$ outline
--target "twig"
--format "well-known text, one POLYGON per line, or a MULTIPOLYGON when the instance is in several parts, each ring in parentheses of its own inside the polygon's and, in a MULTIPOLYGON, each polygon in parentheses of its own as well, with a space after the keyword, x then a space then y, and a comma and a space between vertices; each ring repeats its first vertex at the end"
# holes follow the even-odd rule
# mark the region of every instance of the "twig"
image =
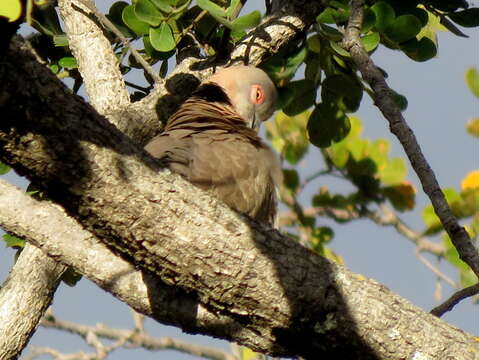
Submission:
POLYGON ((109 347, 103 348, 104 352, 110 352, 115 348, 126 345, 129 347, 141 347, 150 350, 158 350, 173 349, 181 352, 214 360, 237 360, 235 356, 225 351, 166 337, 159 338, 153 337, 144 333, 138 332, 136 328, 132 330, 112 328, 102 324, 97 324, 95 327, 57 319, 50 314, 41 321, 41 326, 66 331, 81 336, 99 352, 98 342, 94 339, 101 338, 119 341, 109 347))
POLYGON ((420 249, 416 249, 416 256, 418 259, 420 261, 433 272, 436 276, 455 288, 459 288, 458 284, 442 272, 428 260, 423 256, 421 254, 419 250, 420 249))
POLYGON ((456 305, 461 301, 466 298, 479 294, 479 284, 476 284, 458 291, 450 297, 450 298, 440 305, 432 309, 430 313, 438 317, 440 317, 445 313, 452 310, 452 308, 456 305))
POLYGON ((364 0, 352 0, 351 5, 351 14, 342 44, 343 48, 350 52, 352 58, 365 80, 373 88, 375 104, 389 122, 391 131, 400 141, 408 157, 413 168, 420 179, 423 189, 430 199, 436 213, 446 231, 450 237, 462 260, 468 264, 477 276, 479 276, 479 256, 468 235, 464 228, 458 224, 457 220, 452 213, 443 193, 440 188, 434 173, 424 156, 412 130, 408 126, 397 105, 392 95, 392 91, 387 84, 382 74, 372 61, 360 42, 360 31, 364 13, 364 0))
POLYGON ((419 252, 428 252, 440 257, 444 256, 445 250, 444 246, 429 240, 420 233, 412 229, 392 210, 384 204, 379 206, 382 213, 375 211, 366 210, 366 216, 377 224, 384 226, 393 226, 398 232, 416 245, 419 252))
MULTIPOLYGON (((356 210, 329 208, 331 207, 315 207, 303 209, 304 216, 325 216, 337 221, 341 222, 360 219, 365 217, 377 224, 383 226, 393 226, 398 232, 416 245, 419 252, 427 252, 440 257, 444 256, 445 250, 444 246, 429 240, 420 233, 410 228, 401 218, 385 205, 380 205, 381 212, 370 210, 366 208, 360 212, 356 210)), ((297 214, 294 211, 281 213, 279 221, 280 226, 287 226, 298 219, 297 214)))
POLYGON ((131 309, 133 319, 134 323, 135 329, 138 333, 143 334, 145 333, 144 323, 145 319, 145 317, 144 315, 137 312, 133 309, 131 309))
POLYGON ((158 74, 139 53, 131 44, 129 40, 123 36, 120 30, 103 14, 102 14, 90 0, 76 0, 79 2, 90 10, 104 26, 106 28, 113 32, 120 40, 124 46, 128 47, 136 60, 141 64, 144 69, 154 80, 157 85, 162 85, 163 81, 158 74))

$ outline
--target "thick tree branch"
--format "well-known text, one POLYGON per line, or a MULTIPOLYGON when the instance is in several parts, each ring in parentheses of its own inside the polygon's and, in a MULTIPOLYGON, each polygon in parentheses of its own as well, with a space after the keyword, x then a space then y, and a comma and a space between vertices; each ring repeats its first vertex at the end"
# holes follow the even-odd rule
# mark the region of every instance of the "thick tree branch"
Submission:
POLYGON ((13 233, 27 239, 53 258, 71 266, 105 290, 111 293, 138 311, 151 317, 162 323, 180 327, 189 332, 206 332, 218 337, 226 327, 252 341, 257 335, 246 330, 241 330, 241 325, 232 318, 214 314, 199 304, 197 299, 177 289, 166 285, 150 273, 139 271, 131 264, 114 253, 73 219, 67 216, 60 207, 46 201, 37 201, 5 181, 0 180, 0 225, 13 233))
POLYGON ((364 0, 353 0, 351 4, 352 10, 343 42, 343 47, 350 52, 352 58, 365 81, 370 85, 374 92, 374 98, 375 104, 389 122, 391 131, 398 139, 403 147, 413 168, 420 180, 424 191, 428 196, 438 217, 459 253, 461 259, 471 267, 475 274, 479 277, 479 256, 466 231, 458 222, 453 214, 437 181, 434 172, 425 158, 414 134, 402 115, 394 99, 392 91, 387 84, 382 73, 375 65, 362 45, 360 39, 360 31, 363 19, 364 0))
MULTIPOLYGON (((166 283, 188 293, 191 298, 216 316, 233 320, 233 327, 227 321, 220 330, 193 322, 194 329, 242 343, 259 351, 280 355, 301 355, 307 358, 322 356, 349 359, 400 359, 417 357, 446 358, 453 355, 460 358, 479 353, 479 347, 472 337, 421 311, 375 282, 356 275, 312 253, 290 239, 240 216, 180 178, 159 170, 157 164, 77 97, 69 93, 48 70, 43 68, 24 50, 13 47, 0 72, 0 106, 4 119, 0 124, 1 158, 40 184, 51 197, 60 203, 88 229, 143 268, 154 272, 166 283)), ((148 286, 149 306, 157 306, 156 286, 148 286)), ((86 248, 91 254, 84 261, 94 268, 96 249, 86 248)), ((47 252, 58 259, 66 249, 50 243, 58 248, 47 252)), ((135 296, 136 290, 130 289, 130 296, 135 296)))
MULTIPOLYGON (((120 128, 140 141, 146 141, 155 133, 158 126, 156 101, 154 96, 144 101, 125 108, 129 101, 119 70, 117 61, 112 51, 110 44, 103 35, 102 30, 88 15, 88 11, 72 5, 72 1, 60 1, 62 13, 67 27, 71 47, 80 65, 80 69, 93 105, 101 113, 110 115, 110 120, 120 128)), ((306 16, 298 13, 298 19, 311 18, 300 24, 296 18, 291 18, 296 27, 292 32, 277 31, 281 28, 273 22, 265 26, 271 36, 271 45, 259 48, 249 47, 251 53, 261 53, 263 57, 268 53, 274 52, 275 48, 287 42, 305 29, 314 17, 314 11, 306 16)), ((182 63, 170 77, 169 84, 177 84, 168 86, 169 91, 185 94, 191 91, 193 87, 184 91, 184 81, 172 80, 177 78, 178 74, 185 76, 193 68, 197 67, 198 59, 190 58, 182 63)), ((19 353, 24 346, 35 327, 36 321, 42 312, 35 307, 30 307, 31 312, 36 318, 28 317, 24 311, 22 321, 30 320, 30 329, 25 329, 23 338, 24 342, 17 342, 15 347, 2 347, 3 350, 13 354, 19 353)), ((40 254, 36 261, 32 261, 32 271, 39 273, 45 273, 49 267, 52 273, 58 265, 45 257, 42 262, 40 254)), ((44 292, 51 294, 49 298, 37 297, 43 300, 42 310, 50 303, 53 292, 44 287, 44 292)), ((0 295, 7 299, 12 299, 8 291, 13 288, 5 286, 0 295)), ((21 314, 12 312, 9 315, 13 322, 21 323, 16 315, 21 314)), ((27 256, 30 251, 34 251, 28 245, 28 250, 23 253, 20 259, 27 256)), ((50 284, 50 289, 56 288, 59 279, 55 277, 56 281, 50 284)), ((174 97, 176 105, 182 98, 174 97)), ((203 77, 209 75, 208 71, 203 71, 203 77)), ((315 5, 315 11, 319 12, 319 7, 315 5)), ((67 234, 66 239, 69 239, 68 232, 58 234, 67 234)), ((276 13, 276 18, 281 16, 276 13)), ((38 292, 29 292, 33 294, 38 292)))

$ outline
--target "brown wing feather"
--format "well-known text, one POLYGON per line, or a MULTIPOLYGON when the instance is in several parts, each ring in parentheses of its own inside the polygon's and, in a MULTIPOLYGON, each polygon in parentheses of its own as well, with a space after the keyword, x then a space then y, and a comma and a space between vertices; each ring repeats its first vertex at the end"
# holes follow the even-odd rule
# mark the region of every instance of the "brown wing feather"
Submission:
POLYGON ((194 98, 186 101, 170 119, 163 133, 154 138, 145 148, 152 156, 160 159, 173 171, 180 174, 195 185, 212 193, 231 207, 262 222, 273 224, 276 214, 275 182, 279 179, 280 169, 274 154, 268 146, 262 142, 253 129, 246 127, 244 121, 229 108, 194 98))

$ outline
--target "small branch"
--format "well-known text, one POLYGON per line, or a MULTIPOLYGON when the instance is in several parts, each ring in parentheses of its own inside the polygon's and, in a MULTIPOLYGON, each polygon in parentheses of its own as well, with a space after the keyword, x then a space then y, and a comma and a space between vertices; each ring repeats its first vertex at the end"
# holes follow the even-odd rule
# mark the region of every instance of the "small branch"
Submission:
POLYGON ((121 73, 118 60, 112 49, 111 43, 104 34, 103 30, 96 22, 91 19, 86 9, 79 7, 79 3, 74 0, 59 0, 58 5, 65 25, 65 29, 68 36, 69 46, 79 65, 79 71, 83 80, 92 106, 101 114, 105 115, 126 107, 130 104, 130 98, 121 73))
POLYGON ((454 288, 459 288, 458 284, 442 272, 435 266, 423 256, 421 254, 418 248, 416 251, 416 257, 427 267, 439 278, 441 279, 450 285, 454 288))
POLYGON ((145 316, 144 315, 137 312, 133 309, 131 309, 133 319, 135 328, 135 330, 137 333, 144 334, 145 332, 144 324, 145 318, 145 316))
POLYGON ((445 313, 452 310, 454 306, 464 299, 479 294, 479 283, 463 289, 453 294, 450 298, 440 305, 432 309, 430 312, 433 315, 440 317, 445 313))
POLYGON ((364 0, 352 0, 351 5, 352 9, 342 46, 350 53, 352 58, 365 80, 373 88, 375 104, 389 122, 391 131, 400 141, 409 159, 412 166, 419 178, 425 192, 428 196, 444 228, 450 237, 462 260, 468 264, 477 276, 479 276, 479 256, 466 231, 458 222, 452 212, 438 183, 434 173, 424 156, 413 132, 409 127, 401 113, 392 95, 392 91, 387 84, 383 75, 375 65, 363 47, 360 41, 360 31, 364 13, 364 0))
POLYGON ((428 252, 439 257, 444 256, 445 250, 444 246, 429 240, 420 233, 412 229, 392 210, 384 204, 379 207, 382 213, 375 211, 366 210, 366 216, 377 224, 384 226, 393 226, 398 232, 416 245, 419 252, 428 252))
POLYGON ((163 84, 163 80, 159 76, 157 72, 150 66, 137 50, 133 47, 128 39, 124 37, 120 30, 103 14, 99 11, 93 2, 89 0, 76 0, 79 2, 90 10, 95 16, 102 24, 105 28, 111 31, 115 34, 125 47, 129 48, 129 49, 136 60, 141 64, 144 69, 154 80, 156 84, 161 86, 163 84))
POLYGON ((100 353, 99 349, 105 352, 114 350, 109 347, 100 348, 104 346, 99 342, 98 338, 103 338, 117 341, 116 348, 120 345, 125 347, 136 348, 141 347, 151 351, 164 350, 174 350, 188 354, 214 360, 237 360, 236 357, 229 353, 221 350, 201 345, 197 345, 184 341, 167 337, 157 338, 134 330, 112 328, 102 324, 98 324, 94 326, 89 326, 67 321, 59 320, 51 316, 44 318, 41 322, 41 326, 69 332, 80 336, 87 341, 100 353))
MULTIPOLYGON (((444 256, 445 250, 444 246, 429 240, 420 233, 410 228, 401 218, 385 205, 379 207, 382 212, 378 211, 373 211, 366 208, 360 212, 356 210, 340 209, 325 207, 315 207, 303 209, 304 216, 324 216, 341 222, 360 219, 366 217, 378 225, 385 226, 392 226, 402 235, 415 244, 419 252, 427 252, 440 257, 444 256)), ((297 215, 294 211, 286 212, 280 214, 279 221, 280 226, 287 226, 298 219, 297 215)))

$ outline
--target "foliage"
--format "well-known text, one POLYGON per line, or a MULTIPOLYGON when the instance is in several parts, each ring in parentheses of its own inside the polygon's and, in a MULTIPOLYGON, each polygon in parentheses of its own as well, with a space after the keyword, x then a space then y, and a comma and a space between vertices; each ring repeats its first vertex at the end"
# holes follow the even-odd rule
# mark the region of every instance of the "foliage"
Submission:
MULTIPOLYGON (((372 91, 359 75, 348 53, 342 46, 344 28, 351 12, 349 0, 331 0, 304 36, 297 39, 262 64, 279 89, 279 110, 273 120, 267 123, 267 135, 273 146, 281 155, 284 165, 284 185, 280 193, 288 211, 281 220, 285 230, 294 238, 318 253, 340 263, 343 259, 333 252, 328 245, 334 238, 334 229, 322 223, 322 215, 342 224, 366 217, 386 203, 398 213, 412 210, 415 206, 416 189, 407 179, 407 168, 404 159, 390 157, 390 142, 386 139, 369 140, 362 135, 363 127, 359 118, 355 115, 365 96, 372 96, 372 91), (316 180, 325 177, 338 179, 350 185, 349 193, 338 193, 324 186, 315 189, 307 207, 297 201, 305 188, 316 186, 316 180), (297 167, 313 149, 318 155, 320 165, 309 178, 298 172, 297 167)), ((192 38, 202 56, 221 59, 227 56, 235 44, 251 29, 261 22, 263 15, 256 11, 240 16, 244 0, 131 0, 114 2, 106 16, 129 42, 133 42, 149 65, 160 63, 160 76, 165 76, 172 59, 191 44, 192 38)), ((364 18, 361 30, 361 42, 371 55, 382 45, 416 62, 424 62, 436 57, 438 50, 437 31, 449 31, 458 36, 467 37, 459 27, 479 27, 479 8, 470 8, 465 0, 371 0, 366 2, 364 18)), ((74 79, 73 91, 78 91, 82 81, 53 2, 8 0, 0 2, 0 15, 12 22, 23 16, 38 31, 29 39, 57 77, 74 79), (21 8, 25 3, 29 4, 30 11, 21 8)), ((479 233, 479 169, 465 175, 460 190, 444 189, 447 199, 457 217, 468 222, 467 229, 474 239, 479 233)), ((462 286, 471 285, 476 280, 471 271, 459 258, 449 238, 444 233, 432 206, 426 206, 421 213, 425 227, 420 234, 426 237, 440 236, 445 251, 442 258, 458 269, 462 286)), ((144 68, 129 52, 128 45, 110 30, 106 29, 124 74, 144 68)), ((479 98, 479 74, 474 67, 466 71, 466 82, 474 95, 479 98)), ((23 247, 24 241, 8 234, 3 236, 8 247, 23 247)), ((146 95, 153 87, 153 79, 145 75, 150 87, 136 87, 140 91, 131 96, 136 99, 146 95)), ((467 131, 473 136, 479 137, 479 117, 468 122, 467 131)), ((398 93, 393 93, 399 109, 404 110, 409 106, 406 97, 398 93)), ((259 356, 248 349, 241 349, 242 359, 252 359, 259 356)), ((73 285, 80 277, 70 271, 63 279, 73 285)), ((9 167, 0 162, 0 174, 8 173, 9 167)))

